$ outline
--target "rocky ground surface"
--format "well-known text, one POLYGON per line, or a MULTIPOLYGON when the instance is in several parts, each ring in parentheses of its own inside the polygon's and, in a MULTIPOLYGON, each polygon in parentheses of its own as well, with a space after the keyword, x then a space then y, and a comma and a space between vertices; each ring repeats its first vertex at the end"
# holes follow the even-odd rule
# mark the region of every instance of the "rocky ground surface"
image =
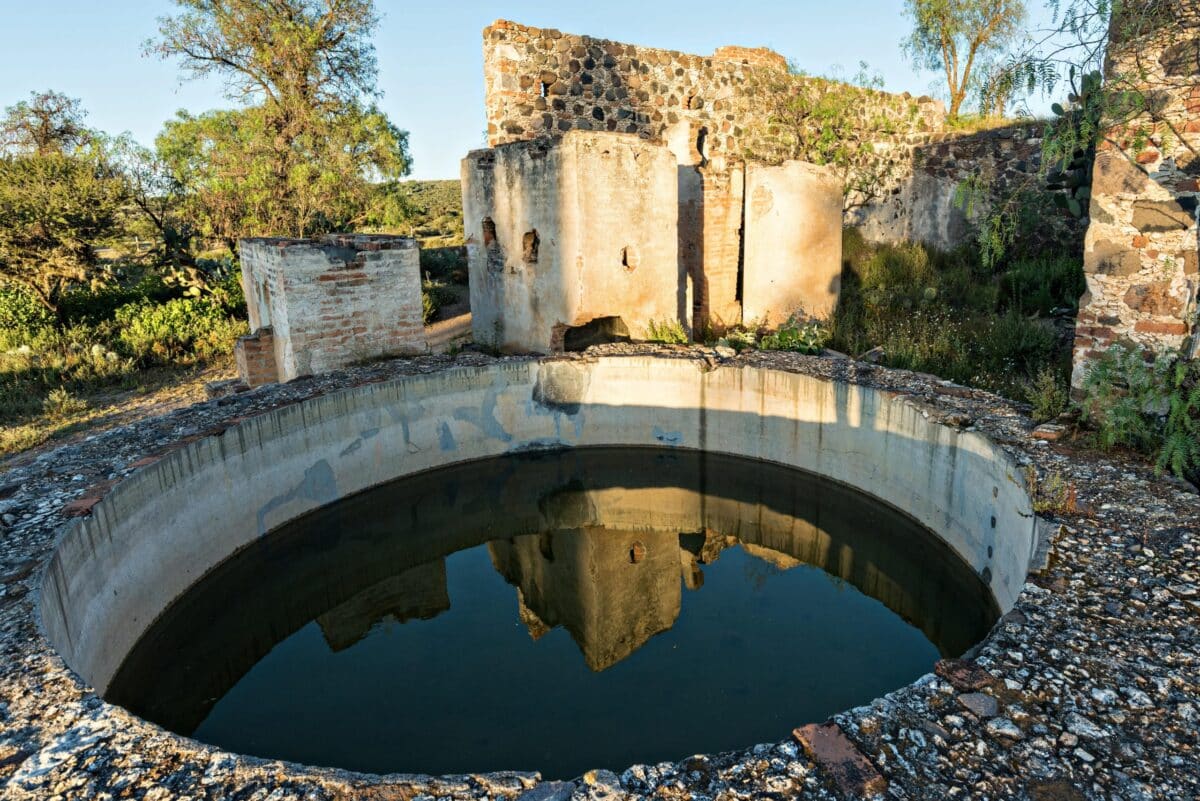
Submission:
POLYGON ((1200 501, 1192 488, 1154 475, 1147 466, 1070 453, 1005 400, 925 376, 840 359, 695 348, 609 346, 600 353, 651 353, 718 364, 755 364, 870 385, 895 393, 939 423, 984 431, 1037 476, 1039 512, 1057 529, 1048 565, 1030 578, 1015 606, 965 659, 941 661, 929 675, 867 706, 848 711, 821 725, 804 726, 783 742, 621 772, 593 771, 572 782, 541 782, 538 774, 510 773, 450 777, 368 776, 237 756, 170 734, 102 701, 67 668, 40 632, 35 604, 41 569, 69 515, 85 514, 105 491, 147 459, 233 425, 237 420, 341 388, 495 360, 476 352, 392 361, 223 397, 92 436, 26 460, 0 476, 0 790, 5 799, 331 799, 521 798, 530 801, 633 798, 708 799, 876 797, 902 799, 1200 799, 1200 501))

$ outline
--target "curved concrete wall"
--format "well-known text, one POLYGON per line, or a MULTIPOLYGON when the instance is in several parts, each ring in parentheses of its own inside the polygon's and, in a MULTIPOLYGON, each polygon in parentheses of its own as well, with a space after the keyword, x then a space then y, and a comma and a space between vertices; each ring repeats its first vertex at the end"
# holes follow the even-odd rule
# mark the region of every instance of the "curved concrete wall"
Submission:
POLYGON ((417 376, 344 390, 252 418, 218 436, 194 442, 128 478, 65 535, 46 573, 41 612, 48 635, 74 669, 102 693, 127 653, 159 613, 205 573, 241 547, 303 513, 394 478, 459 461, 495 456, 511 451, 565 446, 640 445, 693 448, 763 459, 808 470, 860 488, 905 511, 938 534, 989 583, 1002 610, 1012 607, 1037 546, 1036 521, 1021 473, 1002 450, 981 435, 930 423, 916 406, 886 392, 801 374, 744 366, 709 369, 699 361, 635 356, 580 360, 508 362, 417 376))

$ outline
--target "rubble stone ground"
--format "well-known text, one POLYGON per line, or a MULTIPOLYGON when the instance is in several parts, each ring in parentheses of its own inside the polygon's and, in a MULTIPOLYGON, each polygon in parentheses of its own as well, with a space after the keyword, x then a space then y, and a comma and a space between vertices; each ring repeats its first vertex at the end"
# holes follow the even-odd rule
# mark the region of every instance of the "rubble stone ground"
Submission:
POLYGON ((111 485, 173 448, 232 427, 249 416, 344 388, 496 360, 478 352, 395 360, 223 397, 93 436, 37 456, 0 476, 0 796, 6 799, 242 799, 258 801, 361 799, 699 799, 878 797, 900 799, 1195 799, 1200 797, 1200 556, 1200 504, 1193 488, 1157 475, 1146 465, 1078 452, 1033 436, 1034 426, 1020 407, 994 396, 917 374, 841 359, 693 347, 609 346, 560 358, 591 359, 633 353, 793 371, 884 389, 942 424, 979 429, 1039 479, 1041 515, 1056 529, 1047 566, 1029 578, 1015 606, 965 659, 939 662, 927 676, 868 705, 836 715, 828 725, 780 733, 781 741, 722 754, 691 756, 678 762, 590 772, 572 782, 544 782, 533 772, 437 777, 406 775, 372 776, 233 755, 163 730, 103 701, 64 664, 42 633, 36 608, 41 573, 70 514, 85 514, 111 485))

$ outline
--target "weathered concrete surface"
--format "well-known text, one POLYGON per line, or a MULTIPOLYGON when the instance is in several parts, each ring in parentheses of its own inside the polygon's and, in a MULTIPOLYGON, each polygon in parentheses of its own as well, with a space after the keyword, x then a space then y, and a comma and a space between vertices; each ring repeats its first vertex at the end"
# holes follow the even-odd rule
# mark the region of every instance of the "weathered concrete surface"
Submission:
POLYGON ((248 420, 220 437, 203 440, 143 470, 119 486, 65 537, 51 564, 42 612, 48 633, 69 663, 97 687, 104 688, 124 657, 160 611, 212 567, 250 541, 308 511, 393 478, 454 462, 531 448, 601 445, 664 445, 722 452, 791 465, 866 489, 938 533, 973 568, 985 576, 1002 610, 1013 605, 1039 541, 1027 493, 1011 459, 980 435, 931 424, 918 407, 868 388, 834 384, 807 376, 746 367, 706 371, 697 362, 633 357, 591 361, 523 362, 451 371, 343 392, 248 420))
POLYGON ((238 343, 238 363, 243 381, 253 386, 272 380, 286 381, 300 376, 331 371, 359 361, 390 355, 412 355, 425 352, 418 248, 414 240, 391 236, 331 235, 318 240, 244 239, 239 242, 242 277, 252 335, 238 343), (268 350, 274 355, 275 378, 269 378, 268 350), (269 339, 256 333, 271 328, 269 339))
MULTIPOLYGON (((1118 458, 1087 456, 1030 438, 1034 424, 1011 404, 985 392, 965 390, 928 377, 849 361, 752 352, 727 360, 708 349, 606 348, 621 368, 656 376, 666 362, 727 387, 745 382, 745 418, 765 412, 758 428, 729 426, 725 415, 697 413, 704 426, 688 430, 703 443, 739 436, 767 459, 791 436, 833 434, 855 426, 863 440, 891 431, 891 448, 902 420, 960 444, 954 475, 974 460, 961 446, 979 440, 1009 460, 1014 472, 1002 476, 1015 493, 1029 475, 1068 483, 1072 503, 1042 513, 1057 529, 1052 563, 1024 584, 1012 609, 972 654, 835 721, 887 782, 889 797, 1108 798, 1192 800, 1200 790, 1196 720, 1200 678, 1195 617, 1200 598, 1200 530, 1195 493, 1156 476, 1149 466, 1118 458), (1000 716, 987 721, 965 712, 956 695, 983 692, 998 700, 1000 716), (828 393, 820 403, 788 383, 800 381, 828 393), (794 417, 788 433, 781 408, 794 417)), ((621 411, 587 403, 586 369, 571 371, 526 359, 494 359, 468 351, 455 360, 439 357, 382 362, 300 382, 257 389, 107 432, 32 459, 0 476, 0 691, 0 794, 15 801, 136 796, 157 799, 298 797, 320 801, 421 796, 467 798, 600 798, 834 798, 829 771, 808 759, 790 737, 773 744, 657 765, 636 765, 618 774, 596 770, 578 782, 544 783, 533 773, 372 776, 236 756, 163 731, 102 700, 65 664, 39 623, 43 612, 72 600, 53 596, 56 579, 46 568, 68 515, 89 515, 86 530, 115 527, 112 512, 140 493, 148 505, 174 503, 194 475, 209 483, 213 469, 283 445, 300 448, 306 427, 324 433, 314 439, 315 458, 333 453, 340 482, 342 450, 387 469, 440 448, 440 431, 415 423, 409 439, 394 430, 430 397, 416 389, 433 381, 451 394, 483 383, 488 390, 456 395, 462 406, 443 418, 451 432, 507 426, 506 375, 549 368, 556 378, 534 384, 537 402, 520 414, 562 424, 564 437, 575 439, 573 422, 610 421, 621 411), (373 398, 376 420, 390 425, 383 445, 354 419, 373 398), (331 425, 344 425, 349 437, 337 451, 325 439, 331 425), (172 497, 153 498, 155 481, 172 497), (116 482, 144 485, 114 492, 116 482)), ((235 504, 249 478, 195 485, 191 501, 215 497, 235 504)), ((670 442, 672 430, 640 415, 625 435, 632 441, 670 442)), ((932 467, 903 449, 873 468, 883 476, 899 461, 918 484, 932 467)), ((966 476, 963 487, 940 495, 953 500, 952 520, 966 516, 977 489, 966 476)), ((264 471, 264 480, 298 486, 306 463, 264 471)), ((194 520, 192 530, 219 535, 220 518, 206 528, 194 520)), ((98 553, 111 560, 113 547, 96 538, 98 553)), ((591 365, 596 356, 587 353, 564 361, 591 365)), ((72 548, 87 547, 75 528, 72 548)), ((999 539, 1012 536, 1001 520, 999 539)))
POLYGON ((470 275, 472 325, 475 341, 505 352, 555 353, 571 346, 568 330, 602 318, 619 317, 626 337, 645 338, 649 322, 677 320, 687 324, 690 314, 678 253, 678 179, 675 159, 669 150, 630 135, 571 131, 554 144, 547 141, 520 142, 470 154, 462 163, 465 226, 470 275))
POLYGON ((902 181, 895 194, 870 205, 847 213, 847 221, 858 227, 867 241, 888 243, 907 242, 919 242, 938 249, 947 250, 957 247, 967 240, 972 231, 972 225, 959 201, 961 180, 956 177, 944 177, 919 169, 902 181))
POLYGON ((745 320, 777 325, 799 310, 810 316, 824 317, 832 313, 840 293, 842 241, 842 184, 830 169, 799 161, 790 161, 776 167, 753 163, 746 167, 744 257, 742 313, 745 320))

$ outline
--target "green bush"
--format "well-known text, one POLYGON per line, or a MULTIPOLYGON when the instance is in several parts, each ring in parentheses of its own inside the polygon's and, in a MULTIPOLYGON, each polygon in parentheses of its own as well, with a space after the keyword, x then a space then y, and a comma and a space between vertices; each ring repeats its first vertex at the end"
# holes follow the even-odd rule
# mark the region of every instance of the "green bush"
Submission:
POLYGON ((1016 261, 999 276, 999 301, 1003 307, 1013 309, 1023 314, 1049 315, 1056 309, 1075 309, 1080 298, 1086 289, 1086 283, 1080 259, 1072 257, 1044 257, 1016 261))
POLYGON ((965 248, 943 254, 918 244, 870 245, 855 229, 848 229, 843 242, 844 264, 840 302, 829 324, 832 336, 828 347, 855 355, 882 347, 884 365, 926 373, 997 392, 1019 400, 1029 399, 1028 387, 1045 368, 1064 374, 1070 368, 1070 350, 1051 320, 1041 314, 1065 305, 1065 299, 1075 292, 1072 269, 1081 273, 1077 260, 1047 258, 1015 264, 998 272, 984 267, 978 253, 965 248))
POLYGON ((89 407, 87 402, 74 396, 71 392, 61 387, 50 391, 43 403, 44 414, 53 419, 63 419, 81 413, 89 407))
POLYGON ((116 311, 115 318, 120 330, 119 342, 141 364, 184 362, 231 353, 237 336, 246 331, 244 323, 231 319, 220 305, 208 299, 179 298, 157 305, 144 301, 123 306, 116 311))
POLYGON ((734 328, 726 331, 724 336, 717 340, 715 344, 720 346, 729 347, 739 352, 745 349, 757 347, 758 343, 758 339, 756 331, 742 328, 734 328))
POLYGON ((422 285, 422 302, 423 320, 427 325, 442 307, 454 303, 458 297, 456 290, 437 280, 426 279, 422 285))
POLYGON ((778 350, 796 352, 811 355, 821 353, 830 337, 827 327, 819 321, 803 319, 801 315, 794 315, 775 331, 764 335, 757 345, 762 350, 778 350))
POLYGON ((686 344, 690 341, 686 330, 678 320, 667 319, 660 322, 651 319, 647 325, 647 335, 648 341, 669 344, 686 344))
POLYGON ((4 285, 0 287, 0 350, 6 350, 26 345, 31 342, 41 331, 55 324, 55 317, 27 291, 17 286, 4 285))
POLYGON ((1023 384, 1026 398, 1033 408, 1031 415, 1036 422, 1045 422, 1055 419, 1067 409, 1069 402, 1068 379, 1064 374, 1049 367, 1043 367, 1032 380, 1023 384))
POLYGON ((67 324, 87 323, 93 324, 112 319, 119 308, 138 302, 164 302, 176 294, 156 272, 146 271, 140 275, 128 276, 99 287, 75 287, 64 292, 59 307, 60 315, 67 324))
POLYGON ((1200 364, 1179 358, 1177 354, 1164 353, 1149 361, 1140 350, 1114 345, 1092 364, 1084 380, 1080 419, 1093 427, 1097 444, 1106 449, 1122 447, 1153 455, 1157 468, 1195 481, 1200 475, 1200 364))

